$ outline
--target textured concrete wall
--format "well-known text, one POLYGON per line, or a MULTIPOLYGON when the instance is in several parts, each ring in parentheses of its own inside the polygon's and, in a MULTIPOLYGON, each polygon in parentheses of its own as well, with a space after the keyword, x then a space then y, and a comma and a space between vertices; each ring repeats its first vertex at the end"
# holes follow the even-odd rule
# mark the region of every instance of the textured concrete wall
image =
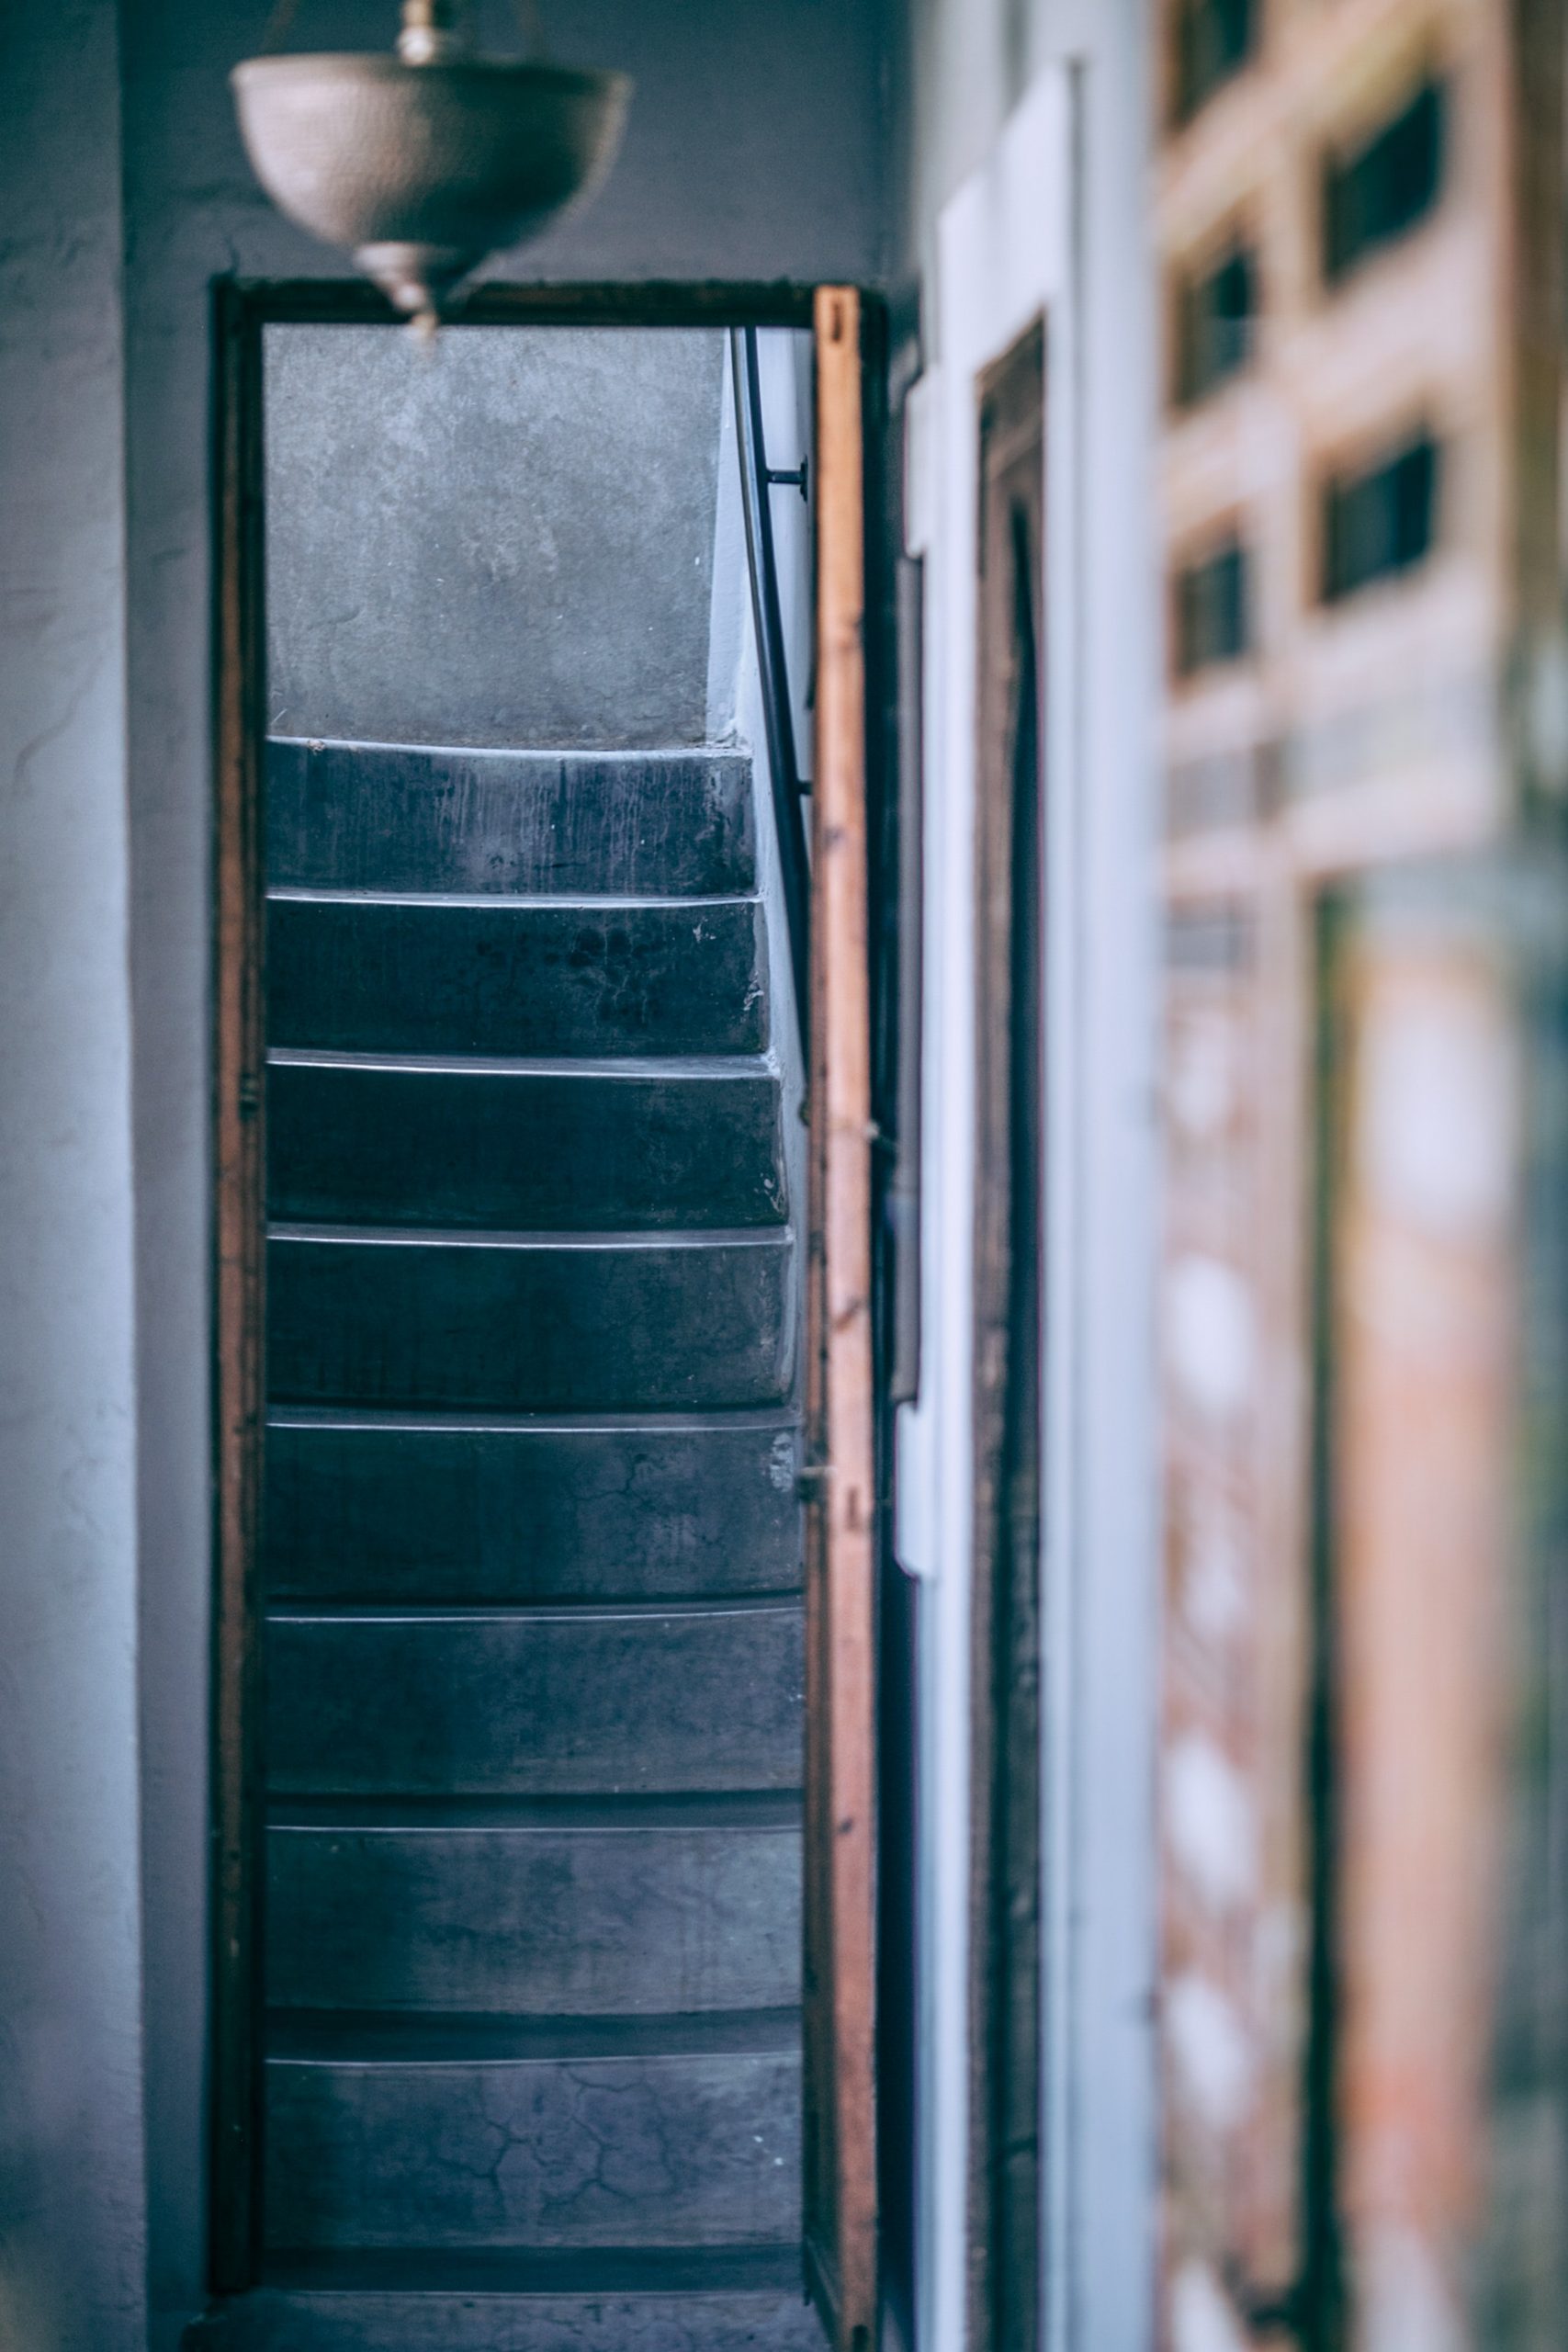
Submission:
MULTIPOLYGON (((209 282, 216 274, 343 276, 344 262, 282 223, 253 182, 234 132, 225 74, 260 40, 266 11, 259 0, 122 0, 129 401, 131 820, 142 1585, 141 1600, 148 2059, 149 2268, 152 2344, 166 2346, 202 2296, 209 1585, 208 1411, 209 695, 209 282)), ((655 9, 630 0, 550 0, 547 26, 558 55, 627 67, 638 80, 624 156, 603 196, 579 219, 508 266, 513 277, 596 278, 874 277, 882 250, 881 0, 691 0, 655 9)), ((312 0, 298 19, 300 40, 321 47, 385 45, 393 21, 391 0, 312 0)), ((489 31, 498 42, 513 39, 514 17, 491 0, 489 31)))
POLYGON ((0 10, 8 120, 0 144, 0 2345, 33 2352, 130 2352, 144 2340, 136 1701, 136 1489, 124 648, 124 538, 117 39, 113 11, 70 0, 48 11, 0 10))
POLYGON ((275 732, 312 737, 514 746, 671 746, 705 741, 723 337, 712 333, 478 329, 446 334, 433 355, 381 329, 277 328, 265 338, 269 722, 275 732))

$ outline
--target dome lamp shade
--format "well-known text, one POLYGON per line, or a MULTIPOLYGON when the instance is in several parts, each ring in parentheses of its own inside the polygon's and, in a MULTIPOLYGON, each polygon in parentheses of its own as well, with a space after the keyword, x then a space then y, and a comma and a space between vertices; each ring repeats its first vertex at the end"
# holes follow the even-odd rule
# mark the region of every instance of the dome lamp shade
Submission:
POLYGON ((532 237, 597 191, 619 148, 631 91, 625 74, 475 56, 453 0, 405 0, 396 52, 261 54, 235 66, 231 77, 243 141, 262 187, 285 215, 321 241, 349 250, 358 266, 421 328, 431 330, 461 285, 488 257, 532 237))

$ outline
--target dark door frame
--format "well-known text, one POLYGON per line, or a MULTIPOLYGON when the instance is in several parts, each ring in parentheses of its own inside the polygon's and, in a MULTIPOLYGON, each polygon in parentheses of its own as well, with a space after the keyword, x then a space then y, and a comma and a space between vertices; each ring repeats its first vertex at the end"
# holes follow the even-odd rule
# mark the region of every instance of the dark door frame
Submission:
MULTIPOLYGON (((265 1424, 265 849, 264 831, 265 653, 263 331, 268 324, 400 326, 399 314, 364 280, 221 281, 213 287, 214 748, 212 1100, 213 1172, 211 1364, 213 1560, 210 1852, 212 2027, 210 2030, 209 2278, 214 2293, 235 2294, 255 2284, 260 2254, 261 2048, 259 1989, 262 1913, 260 1535, 265 1424)), ((783 281, 481 286, 460 305, 450 331, 471 326, 779 327, 812 330, 818 314, 815 286, 783 281)), ((872 374, 883 346, 874 331, 863 342, 863 418, 881 415, 872 374)), ((874 729, 869 729, 867 772, 875 789, 874 729)), ((874 296, 857 299, 871 322, 881 317, 874 296)), ((880 552, 867 532, 867 559, 880 552)))
POLYGON ((969 2276, 970 2333, 976 2352, 1034 2352, 1039 2341, 1041 2108, 1041 1577, 1044 1233, 1044 995, 1043 556, 1045 335, 1038 318, 980 378, 978 431, 976 864, 976 1165, 972 1407, 975 1458, 972 1705, 969 2276))

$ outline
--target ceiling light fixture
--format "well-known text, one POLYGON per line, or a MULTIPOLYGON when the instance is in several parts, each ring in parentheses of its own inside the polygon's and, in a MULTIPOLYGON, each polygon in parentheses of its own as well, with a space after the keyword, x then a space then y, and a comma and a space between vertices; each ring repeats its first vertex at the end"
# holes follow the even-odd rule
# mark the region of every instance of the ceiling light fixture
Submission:
POLYGON ((464 0, 404 0, 396 52, 261 53, 237 65, 231 77, 245 150, 263 187, 280 210, 316 237, 351 251, 357 266, 423 333, 431 333, 459 287, 487 257, 535 235, 604 183, 619 147, 632 85, 626 75, 475 54, 464 0))

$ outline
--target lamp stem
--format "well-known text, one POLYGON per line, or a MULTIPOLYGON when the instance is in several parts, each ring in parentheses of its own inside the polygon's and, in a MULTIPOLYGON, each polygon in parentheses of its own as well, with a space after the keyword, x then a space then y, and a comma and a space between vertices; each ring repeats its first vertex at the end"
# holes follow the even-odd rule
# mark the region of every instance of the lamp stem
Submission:
POLYGON ((469 55, 471 44, 461 0, 403 0, 400 28, 397 42, 397 54, 406 65, 425 65, 446 62, 469 55))

